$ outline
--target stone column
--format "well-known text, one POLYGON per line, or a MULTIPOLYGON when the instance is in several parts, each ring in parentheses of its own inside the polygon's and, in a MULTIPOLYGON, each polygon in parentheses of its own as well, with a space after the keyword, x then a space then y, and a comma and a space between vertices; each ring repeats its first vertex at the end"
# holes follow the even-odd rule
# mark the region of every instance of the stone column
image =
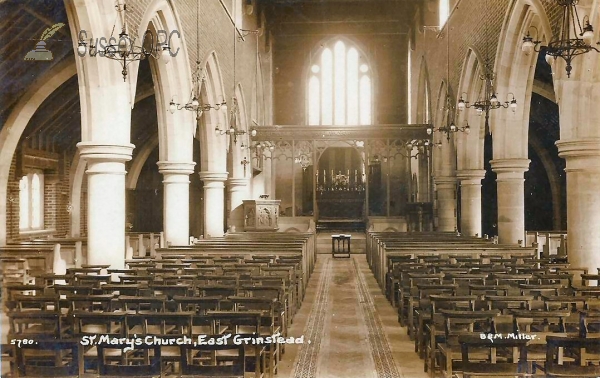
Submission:
POLYGON ((159 168, 159 172, 163 175, 164 192, 163 217, 163 227, 166 245, 181 246, 189 244, 189 175, 194 172, 194 162, 179 162, 159 161, 157 164, 159 168))
POLYGON ((525 236, 525 219, 524 196, 524 174, 528 169, 530 160, 526 159, 495 159, 490 162, 492 169, 497 175, 497 189, 498 211, 498 233, 499 243, 504 244, 517 244, 519 240, 523 240, 525 236))
POLYGON ((481 181, 485 175, 485 170, 461 170, 457 172, 457 177, 460 183, 461 197, 461 212, 460 229, 462 234, 468 236, 482 236, 482 202, 481 181))
POLYGON ((224 184, 228 176, 228 172, 199 172, 200 179, 204 182, 204 238, 219 237, 224 235, 224 190, 225 186, 224 184))
POLYGON ((244 178, 230 178, 227 182, 229 195, 230 197, 231 211, 229 215, 228 224, 228 228, 235 227, 236 232, 243 231, 244 221, 243 204, 243 200, 251 199, 249 193, 249 180, 244 178))
POLYGON ((596 273, 596 268, 600 268, 600 253, 598 253, 600 246, 600 204, 600 138, 588 138, 580 139, 561 140, 556 142, 559 152, 559 156, 566 160, 567 201, 568 242, 568 259, 573 267, 587 267, 591 273, 596 273))
POLYGON ((125 162, 131 160, 134 145, 97 144, 92 142, 81 142, 77 145, 80 150, 80 156, 87 161, 88 193, 88 225, 87 258, 88 264, 107 264, 114 268, 124 268, 125 257, 125 162))
POLYGON ((436 184, 437 200, 438 231, 447 231, 451 232, 455 231, 457 226, 456 217, 456 177, 452 176, 441 176, 434 179, 436 184))

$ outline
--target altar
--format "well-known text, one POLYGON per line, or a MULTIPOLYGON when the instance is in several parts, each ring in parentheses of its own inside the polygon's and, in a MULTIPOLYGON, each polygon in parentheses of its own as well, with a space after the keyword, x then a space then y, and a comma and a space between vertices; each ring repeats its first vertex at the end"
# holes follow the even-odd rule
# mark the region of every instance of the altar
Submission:
POLYGON ((317 192, 317 203, 319 211, 319 217, 322 219, 332 218, 363 219, 365 216, 364 212, 365 204, 365 190, 356 190, 342 189, 338 190, 334 189, 332 190, 323 190, 317 192))

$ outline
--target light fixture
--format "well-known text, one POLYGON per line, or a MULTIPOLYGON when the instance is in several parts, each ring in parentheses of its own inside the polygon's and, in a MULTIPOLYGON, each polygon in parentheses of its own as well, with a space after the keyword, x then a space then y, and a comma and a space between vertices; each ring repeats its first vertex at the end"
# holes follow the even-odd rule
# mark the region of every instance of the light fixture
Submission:
POLYGON ((479 75, 480 80, 484 81, 484 90, 483 97, 472 103, 469 103, 466 98, 466 93, 461 94, 456 107, 460 110, 468 108, 475 108, 477 112, 477 115, 485 114, 485 125, 487 131, 489 128, 489 115, 491 110, 502 108, 510 108, 513 112, 516 111, 517 105, 517 101, 513 93, 508 93, 506 101, 500 102, 495 91, 493 82, 495 79, 495 75, 492 71, 489 63, 485 63, 483 74, 479 75))
MULTIPOLYGON (((445 133, 449 142, 451 134, 458 132, 465 132, 467 135, 470 131, 470 127, 468 123, 462 127, 457 127, 452 119, 452 110, 456 109, 452 105, 450 96, 447 95, 446 100, 446 105, 444 109, 447 113, 447 121, 446 126, 436 128, 432 126, 427 127, 426 131, 428 135, 432 135, 434 131, 435 132, 440 132, 445 133)), ((460 105, 462 99, 458 101, 460 105)))
POLYGON ((200 61, 196 61, 196 69, 192 76, 192 87, 189 99, 185 104, 176 103, 176 96, 173 96, 169 104, 169 111, 173 114, 176 110, 180 110, 184 109, 190 111, 196 112, 197 120, 201 117, 204 111, 208 111, 212 109, 218 110, 223 109, 226 113, 227 105, 225 98, 220 102, 213 105, 209 104, 203 104, 201 101, 201 92, 202 84, 205 79, 200 61))
POLYGON ((450 18, 447 19, 447 34, 446 38, 447 46, 447 61, 446 84, 446 103, 443 109, 446 113, 446 125, 436 128, 432 126, 428 126, 426 130, 427 134, 431 135, 435 132, 441 132, 446 134, 447 140, 449 143, 451 134, 461 131, 469 134, 470 128, 468 124, 464 127, 457 127, 453 120, 455 114, 454 110, 457 109, 453 106, 450 94, 450 29, 450 18))
MULTIPOLYGON (((237 137, 248 133, 246 130, 240 130, 237 126, 238 104, 237 99, 235 95, 236 89, 236 44, 238 29, 234 24, 233 31, 233 76, 232 105, 230 111, 229 128, 223 131, 218 124, 215 128, 216 135, 232 135, 234 144, 237 144, 237 137)), ((256 136, 257 132, 256 129, 251 129, 249 133, 252 137, 256 136)), ((244 30, 244 32, 257 34, 257 31, 244 30)), ((243 34, 240 39, 243 40, 243 34)), ((224 114, 227 114, 226 109, 224 114)))
MULTIPOLYGON (((234 96, 232 99, 233 104, 231 111, 230 127, 226 130, 222 130, 218 124, 215 128, 216 135, 229 135, 233 136, 234 144, 237 144, 237 136, 246 134, 248 132, 245 130, 239 130, 237 127, 237 119, 236 121, 238 111, 237 106, 237 100, 234 96)), ((256 129, 251 129, 249 133, 253 138, 257 133, 256 129)))
MULTIPOLYGON (((118 61, 122 67, 122 74, 125 82, 128 73, 127 67, 130 63, 143 60, 151 56, 157 59, 161 58, 168 64, 171 57, 171 51, 166 35, 164 42, 158 42, 158 35, 155 36, 150 30, 146 30, 143 36, 140 47, 135 45, 135 39, 132 40, 128 32, 126 11, 128 11, 125 1, 121 2, 117 1, 115 7, 121 18, 122 29, 117 38, 112 35, 108 39, 108 44, 98 49, 96 45, 90 45, 90 55, 104 57, 118 61)), ((81 32, 77 50, 80 56, 84 57, 87 45, 81 32)), ((117 26, 113 25, 113 32, 117 26)))
MULTIPOLYGON (((173 96, 169 104, 169 111, 173 114, 176 110, 180 110, 184 109, 190 111, 196 112, 196 119, 199 120, 204 111, 208 111, 212 109, 218 110, 222 109, 227 114, 227 104, 224 97, 220 102, 213 105, 209 104, 203 104, 201 100, 202 98, 202 86, 205 80, 205 76, 202 67, 202 63, 197 60, 195 70, 192 74, 192 82, 190 94, 188 101, 184 104, 182 104, 175 102, 176 96, 173 96)), ((196 57, 200 56, 200 48, 199 44, 200 26, 197 21, 196 40, 196 57)), ((198 21, 199 9, 199 2, 196 3, 196 18, 198 21)))
POLYGON ((535 32, 535 37, 531 35, 528 29, 527 35, 523 37, 522 48, 523 52, 529 54, 534 51, 538 52, 545 47, 548 64, 552 64, 554 58, 561 58, 565 60, 567 77, 570 77, 572 66, 572 62, 575 57, 586 53, 592 50, 600 53, 600 50, 592 45, 594 36, 594 31, 592 26, 589 22, 588 16, 583 17, 583 28, 576 8, 580 0, 556 0, 556 3, 563 8, 561 21, 560 34, 551 40, 547 46, 541 46, 541 40, 538 40, 538 29, 534 26, 530 26, 535 32))
MULTIPOLYGON (((479 75, 479 79, 484 81, 484 86, 483 97, 479 97, 475 102, 471 103, 466 99, 466 93, 461 94, 457 104, 458 111, 461 111, 467 108, 475 108, 477 115, 485 114, 485 129, 489 131, 489 123, 490 111, 501 108, 509 108, 515 113, 517 106, 517 101, 513 93, 508 93, 506 101, 502 102, 499 100, 494 87, 495 74, 490 63, 490 45, 487 39, 489 35, 489 31, 487 30, 489 22, 486 22, 486 41, 485 43, 486 55, 483 73, 479 75)), ((461 131, 469 132, 469 125, 467 124, 461 131)), ((486 0, 486 9, 488 9, 486 0)))
POLYGON ((408 152, 408 153, 407 157, 410 159, 415 158, 413 159, 417 159, 419 155, 426 155, 426 150, 432 146, 432 142, 428 139, 424 139, 422 140, 412 140, 406 143, 406 148, 408 152), (416 148, 418 152, 414 155, 412 155, 412 151, 416 148))

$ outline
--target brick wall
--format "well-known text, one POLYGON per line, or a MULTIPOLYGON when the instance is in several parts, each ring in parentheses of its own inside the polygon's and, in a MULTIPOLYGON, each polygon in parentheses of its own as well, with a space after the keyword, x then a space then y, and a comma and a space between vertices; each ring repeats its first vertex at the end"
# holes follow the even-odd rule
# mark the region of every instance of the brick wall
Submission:
MULTIPOLYGON (((187 47, 191 73, 196 68, 196 60, 204 61, 213 50, 217 54, 228 101, 233 93, 233 70, 234 40, 238 36, 234 32, 233 25, 219 0, 200 1, 199 11, 196 5, 199 0, 182 0, 172 3, 183 27, 182 33, 187 47), (198 11, 198 21, 195 20, 198 11), (196 32, 199 24, 199 33, 196 32)), ((250 114, 252 91, 255 79, 256 35, 247 35, 244 41, 236 40, 236 82, 241 83, 246 101, 247 113, 250 114)), ((270 100, 271 74, 270 54, 267 32, 259 40, 259 52, 262 58, 263 78, 263 85, 266 90, 267 114, 271 112, 270 100)), ((140 0, 127 3, 130 10, 128 21, 132 30, 136 30, 151 0, 140 0)), ((248 30, 254 30, 258 29, 257 14, 256 10, 251 16, 244 13, 242 28, 248 30)), ((228 7, 230 13, 233 13, 232 1, 236 1, 243 5, 246 1, 238 0, 224 0, 224 4, 228 7)))
MULTIPOLYGON (((71 162, 70 154, 62 154, 59 163, 63 167, 57 172, 44 171, 44 229, 53 231, 43 235, 58 237, 68 235, 70 230, 70 218, 67 206, 70 200, 69 187, 69 170, 71 162)), ((8 184, 7 207, 7 238, 9 242, 13 242, 30 239, 32 235, 19 234, 19 183, 20 177, 16 177, 16 170, 17 164, 16 153, 12 160, 8 184)), ((87 212, 82 203, 82 215, 87 212)), ((82 216, 82 224, 84 220, 82 216)))
MULTIPOLYGON (((382 36, 370 35, 356 35, 351 38, 359 48, 363 50, 374 74, 373 96, 374 106, 374 122, 381 124, 395 124, 407 122, 406 90, 407 86, 406 78, 407 62, 407 42, 403 35, 382 36)), ((306 123, 305 117, 306 111, 307 67, 316 49, 325 41, 329 41, 331 37, 292 37, 278 37, 274 46, 274 106, 275 124, 301 125, 306 123)))
MULTIPOLYGON (((428 28, 423 29, 420 24, 416 26, 414 49, 411 53, 411 59, 412 71, 414 75, 411 79, 411 85, 413 96, 413 115, 416 108, 416 94, 419 86, 417 74, 423 57, 427 63, 431 93, 432 113, 436 112, 435 106, 442 81, 446 81, 447 73, 447 61, 449 60, 449 81, 452 94, 456 94, 463 66, 468 49, 472 46, 479 51, 485 60, 488 55, 490 65, 494 67, 495 57, 504 20, 511 0, 461 0, 442 32, 428 28), (448 32, 450 37, 448 46, 448 32), (449 59, 447 53, 449 49, 449 59)), ((541 0, 555 34, 558 30, 561 10, 553 0, 541 0)), ((500 98, 507 95, 500 92, 500 98)), ((420 14, 416 21, 423 19, 420 14)))

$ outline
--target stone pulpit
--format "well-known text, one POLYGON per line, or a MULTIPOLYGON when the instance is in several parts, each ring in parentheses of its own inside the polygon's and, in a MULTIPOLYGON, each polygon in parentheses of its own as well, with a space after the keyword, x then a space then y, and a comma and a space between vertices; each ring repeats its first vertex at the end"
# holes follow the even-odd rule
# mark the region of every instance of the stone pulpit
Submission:
POLYGON ((257 200, 243 200, 244 218, 244 231, 274 231, 278 230, 278 223, 280 200, 275 200, 259 199, 257 200))

